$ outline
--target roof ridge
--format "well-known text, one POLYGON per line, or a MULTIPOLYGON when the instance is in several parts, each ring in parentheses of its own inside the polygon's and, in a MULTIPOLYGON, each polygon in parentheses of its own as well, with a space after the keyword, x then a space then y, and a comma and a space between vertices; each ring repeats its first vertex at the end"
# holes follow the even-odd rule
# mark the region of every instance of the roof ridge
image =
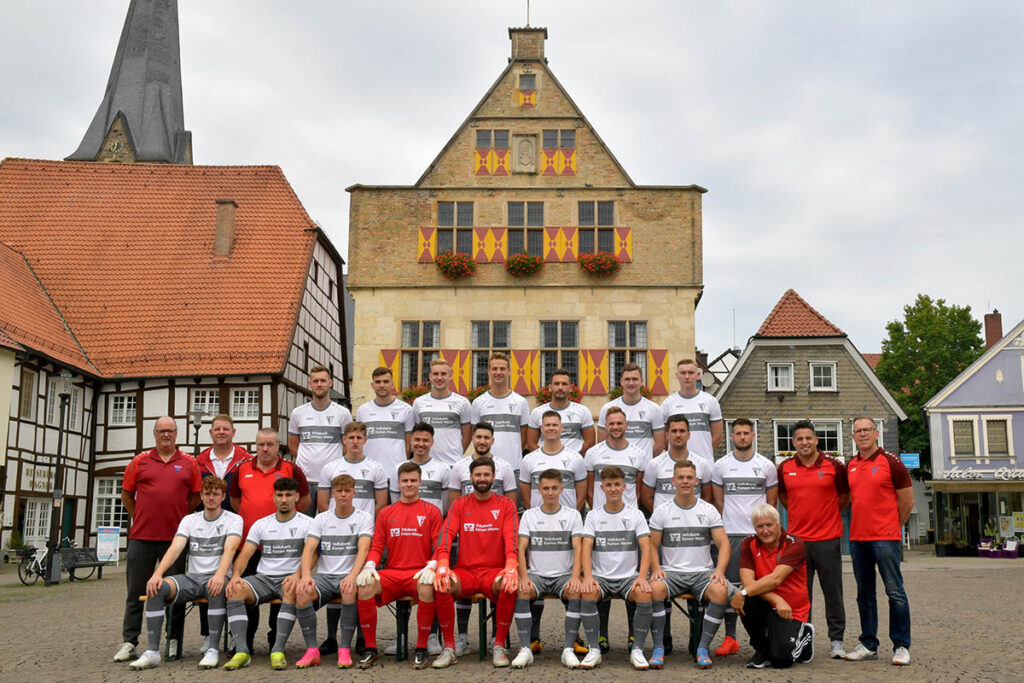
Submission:
POLYGON ((847 336, 844 332, 812 306, 793 289, 788 288, 764 321, 755 336, 760 337, 779 337, 798 336, 803 337, 824 336, 847 336), (813 317, 810 321, 806 319, 807 314, 813 317), (799 316, 805 316, 802 321, 799 316))
POLYGON ((261 164, 241 165, 219 164, 202 164, 184 165, 142 161, 129 163, 106 162, 100 163, 89 161, 32 158, 27 157, 2 157, 0 161, 0 165, 10 162, 21 162, 40 163, 67 166, 78 166, 95 170, 119 170, 142 167, 166 169, 172 172, 186 172, 207 169, 272 169, 281 170, 281 166, 277 164, 261 164))

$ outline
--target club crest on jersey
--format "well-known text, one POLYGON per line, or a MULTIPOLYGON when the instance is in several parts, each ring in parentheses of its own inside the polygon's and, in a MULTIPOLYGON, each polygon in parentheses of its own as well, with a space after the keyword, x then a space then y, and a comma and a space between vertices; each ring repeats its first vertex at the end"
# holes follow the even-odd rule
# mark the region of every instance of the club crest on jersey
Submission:
POLYGON ((425 515, 418 515, 416 518, 419 526, 422 526, 425 520, 425 515))
POLYGON ((880 468, 879 466, 872 466, 871 468, 871 472, 872 476, 875 476, 877 472, 880 468))
POLYGON ((327 420, 329 424, 333 424, 334 416, 329 416, 331 415, 327 416, 327 420))
POLYGON ((695 516, 697 516, 698 521, 701 525, 705 524, 705 516, 703 513, 699 513, 695 516))
POLYGON ((567 520, 563 519, 559 519, 559 524, 564 531, 567 527, 567 520))
POLYGON ((293 528, 289 528, 289 532, 290 536, 294 538, 297 530, 293 528))
POLYGON ((181 465, 174 465, 174 468, 176 472, 180 472, 182 468, 181 465))
POLYGON ((496 520, 497 520, 499 514, 499 510, 491 510, 492 517, 496 520))
POLYGON ((754 471, 755 476, 761 476, 760 467, 756 465, 752 467, 753 473, 754 471))
POLYGON ((218 524, 218 525, 215 526, 215 529, 217 534, 221 534, 222 533, 223 525, 218 524))
POLYGON ((622 525, 624 529, 628 529, 629 524, 629 520, 628 520, 624 518, 621 521, 622 525))
POLYGON ((350 530, 350 534, 354 534, 356 526, 354 523, 350 523, 349 526, 350 530))
POLYGON ((398 411, 394 410, 390 411, 390 413, 393 420, 396 420, 398 417, 398 411))
POLYGON ((453 401, 448 401, 447 404, 449 408, 452 412, 456 412, 456 403, 453 401))
POLYGON ((644 419, 646 411, 642 410, 638 412, 639 417, 642 421, 644 419))
POLYGON ((824 478, 824 471, 819 469, 817 474, 820 481, 821 480, 824 478))

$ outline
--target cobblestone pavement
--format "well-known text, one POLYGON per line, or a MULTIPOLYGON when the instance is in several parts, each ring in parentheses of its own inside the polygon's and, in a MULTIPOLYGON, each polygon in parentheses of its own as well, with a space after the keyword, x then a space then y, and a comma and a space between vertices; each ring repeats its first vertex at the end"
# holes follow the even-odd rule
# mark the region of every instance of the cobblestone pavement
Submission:
MULTIPOLYGON (((571 672, 558 665, 564 611, 557 602, 549 602, 543 618, 543 637, 548 646, 532 667, 522 672, 492 669, 490 662, 478 663, 475 650, 446 672, 413 672, 408 662, 396 663, 391 657, 370 671, 341 672, 329 665, 310 670, 269 671, 263 631, 257 637, 257 652, 252 666, 238 673, 196 670, 201 643, 197 616, 190 616, 186 628, 186 655, 183 661, 165 663, 155 670, 135 672, 110 660, 120 643, 120 625, 125 594, 123 571, 110 567, 102 579, 50 587, 21 585, 11 564, 0 567, 0 642, 4 643, 0 667, 1 681, 179 681, 289 679, 384 681, 403 680, 488 680, 561 681, 578 676, 588 681, 629 679, 642 675, 628 667, 624 644, 626 619, 620 602, 612 606, 613 650, 599 669, 591 672, 571 672)), ((855 663, 827 660, 828 642, 821 608, 815 612, 817 656, 811 663, 783 671, 749 671, 744 666, 752 652, 740 625, 741 654, 716 660, 713 670, 698 672, 685 654, 684 620, 677 612, 673 621, 677 652, 668 658, 664 671, 641 674, 646 678, 673 679, 699 677, 708 681, 741 680, 791 681, 800 680, 1021 681, 1019 653, 1024 624, 1020 605, 1024 596, 1024 559, 936 558, 924 550, 908 552, 903 568, 913 619, 913 666, 898 670, 888 662, 886 599, 879 580, 881 660, 855 663)), ((848 562, 843 569, 847 610, 846 647, 855 647, 859 627, 852 571, 848 562)), ((301 655, 301 635, 296 627, 289 642, 288 659, 293 662, 301 655)), ((394 634, 394 621, 382 611, 380 621, 382 643, 394 634)))

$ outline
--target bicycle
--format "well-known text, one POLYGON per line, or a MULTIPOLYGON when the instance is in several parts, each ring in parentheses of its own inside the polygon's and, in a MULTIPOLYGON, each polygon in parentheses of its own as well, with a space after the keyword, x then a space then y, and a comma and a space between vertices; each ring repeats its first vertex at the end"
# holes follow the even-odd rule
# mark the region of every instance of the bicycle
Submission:
MULTIPOLYGON (((39 578, 46 576, 46 568, 44 564, 46 553, 40 551, 34 547, 29 546, 18 550, 17 554, 20 558, 18 565, 18 575, 21 582, 26 586, 35 584, 39 578)), ((60 551, 54 553, 54 561, 58 563, 61 573, 68 571, 65 567, 60 551)), ((62 539, 62 543, 66 543, 68 547, 72 548, 76 547, 75 542, 67 536, 62 539)), ((95 567, 91 567, 87 573, 74 578, 88 579, 95 571, 95 567)))

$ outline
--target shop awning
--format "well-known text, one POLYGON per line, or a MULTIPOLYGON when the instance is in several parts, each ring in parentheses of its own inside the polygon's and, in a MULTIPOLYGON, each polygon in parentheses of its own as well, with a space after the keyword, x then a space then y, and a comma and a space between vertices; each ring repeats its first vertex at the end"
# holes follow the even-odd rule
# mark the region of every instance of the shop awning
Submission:
POLYGON ((978 480, 931 480, 925 482, 925 486, 937 491, 945 493, 997 492, 1024 492, 1024 481, 978 480))

